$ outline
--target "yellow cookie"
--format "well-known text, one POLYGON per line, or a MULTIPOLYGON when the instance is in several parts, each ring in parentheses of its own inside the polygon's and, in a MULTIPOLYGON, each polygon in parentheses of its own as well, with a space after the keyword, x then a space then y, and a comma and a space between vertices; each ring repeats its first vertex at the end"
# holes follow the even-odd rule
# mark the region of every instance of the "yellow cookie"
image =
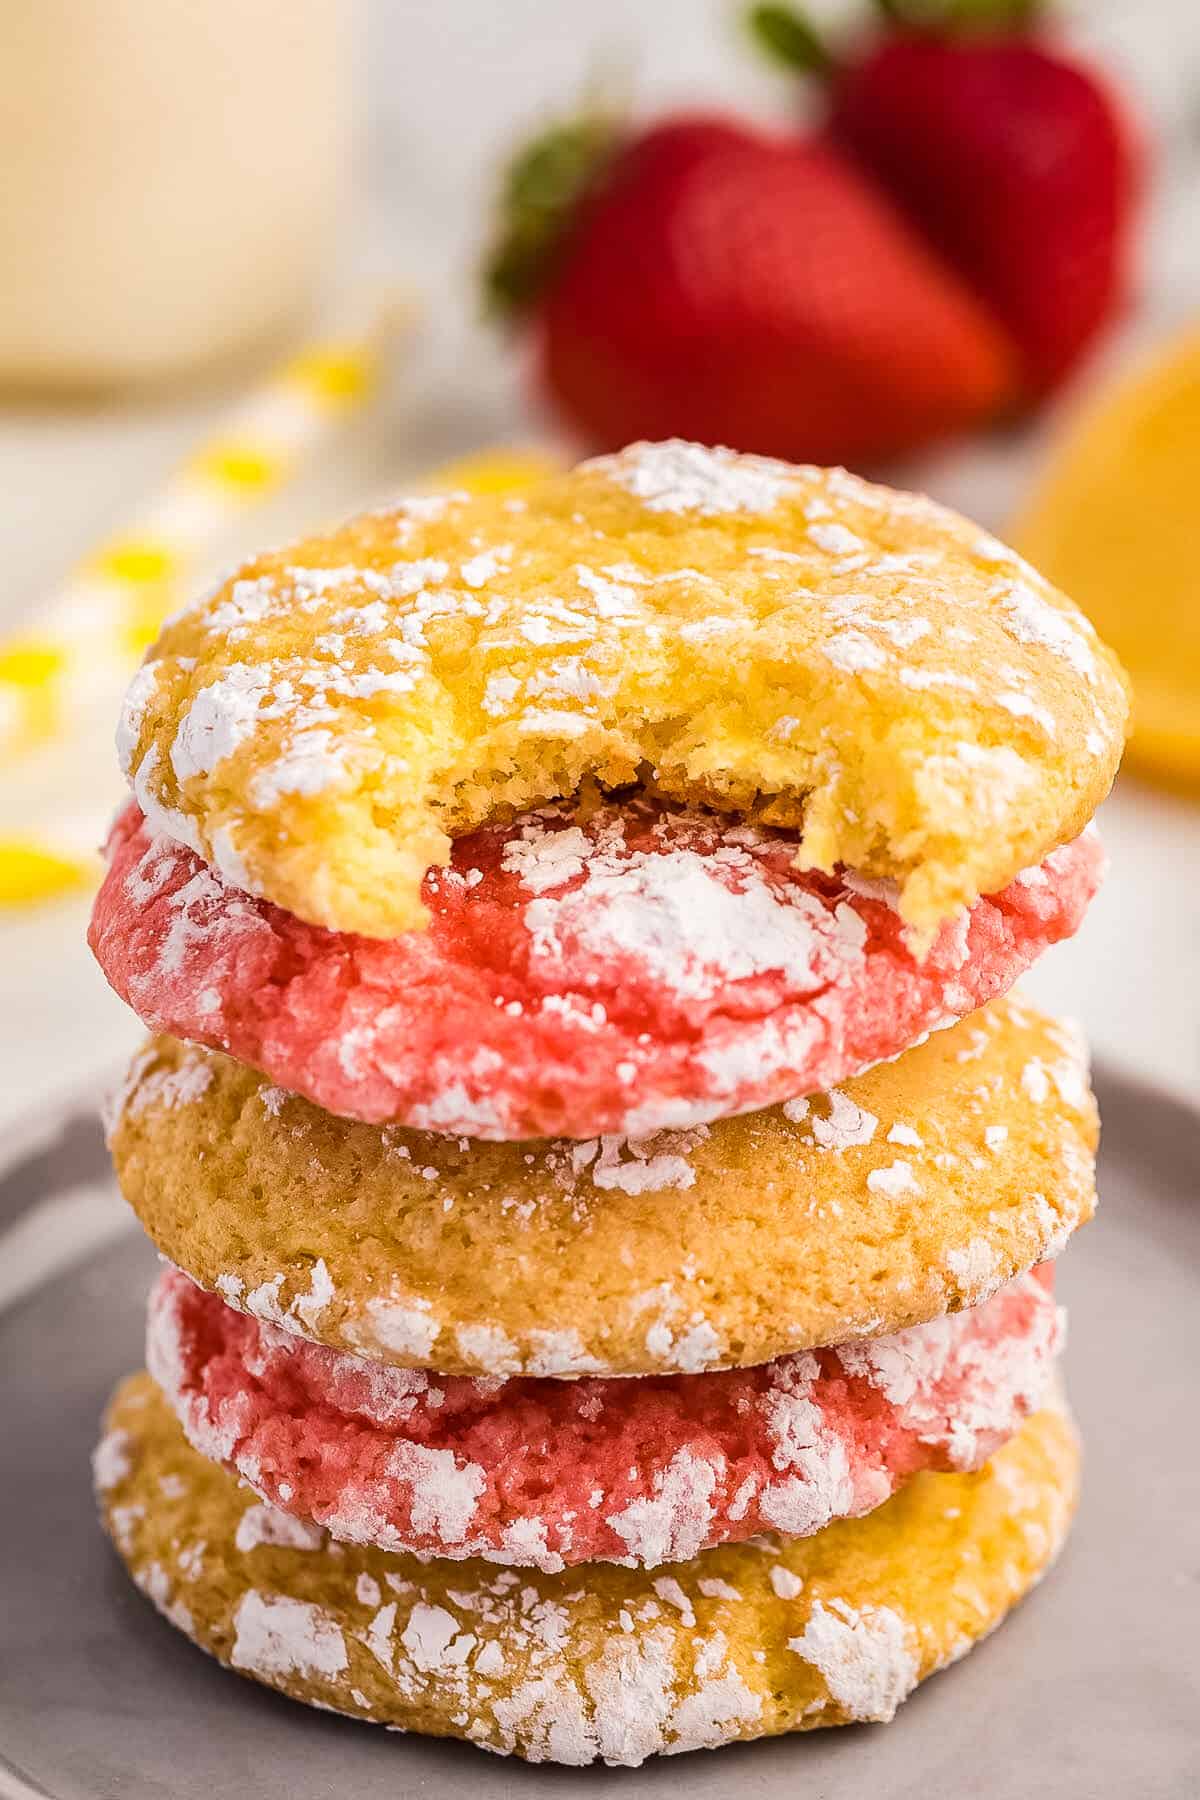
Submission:
POLYGON ((322 1112, 220 1054, 159 1038, 135 1061, 113 1117, 112 1146, 120 1186, 164 1255, 231 1304, 334 1346, 399 1364, 467 1374, 630 1374, 761 1363, 790 1351, 896 1330, 978 1302, 1032 1264, 1054 1254, 1093 1209, 1096 1116, 1078 1040, 1013 994, 826 1095, 652 1139, 486 1143, 348 1121, 322 1112))
POLYGON ((418 887, 429 865, 447 861, 450 837, 521 807, 574 793, 593 780, 608 788, 639 781, 667 794, 802 827, 802 859, 901 881, 903 916, 928 936, 936 923, 1078 834, 1111 784, 1123 740, 1127 698, 1118 665, 1077 610, 1002 544, 928 501, 829 472, 674 443, 638 446, 546 481, 526 495, 420 497, 256 560, 165 628, 128 693, 119 736, 123 765, 151 823, 194 847, 232 881, 316 924, 387 938, 424 920, 418 887))
POLYGON ((886 1721, 919 1682, 957 1658, 998 1623, 1043 1574, 1063 1542, 1075 1504, 1079 1456, 1071 1425, 1058 1409, 1040 1412, 976 1475, 918 1475, 902 1493, 865 1518, 836 1523, 804 1541, 761 1539, 655 1571, 586 1564, 556 1576, 468 1561, 450 1563, 333 1544, 324 1532, 272 1509, 190 1448, 157 1388, 143 1373, 117 1389, 94 1462, 104 1524, 135 1581, 173 1624, 229 1667, 302 1701, 435 1736, 453 1736, 535 1761, 637 1765, 650 1756, 852 1721, 886 1721))

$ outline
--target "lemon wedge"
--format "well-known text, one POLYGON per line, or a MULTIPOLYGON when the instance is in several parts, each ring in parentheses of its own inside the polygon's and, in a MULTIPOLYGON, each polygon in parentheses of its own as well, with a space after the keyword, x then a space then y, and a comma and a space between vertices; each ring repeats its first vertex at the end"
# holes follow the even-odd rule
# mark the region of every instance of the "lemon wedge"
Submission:
POLYGON ((1200 561, 1200 328, 1193 327, 1170 343, 1155 359, 1108 389, 1076 423, 1009 535, 1024 556, 1077 602, 1125 665, 1134 687, 1134 726, 1128 760, 1171 785, 1200 788, 1200 599, 1196 580, 1200 561))

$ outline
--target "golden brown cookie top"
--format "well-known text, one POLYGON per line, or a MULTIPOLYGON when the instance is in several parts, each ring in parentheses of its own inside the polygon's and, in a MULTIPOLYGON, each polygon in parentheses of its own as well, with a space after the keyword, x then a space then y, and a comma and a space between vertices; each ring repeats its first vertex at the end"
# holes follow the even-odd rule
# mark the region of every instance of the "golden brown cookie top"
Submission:
POLYGON ((175 1626, 231 1668, 305 1702, 413 1731, 462 1737, 529 1760, 637 1765, 644 1757, 822 1726, 890 1718, 915 1686, 987 1633, 1034 1583, 1063 1542, 1076 1499, 1078 1452, 1070 1425, 1058 1410, 1041 1411, 976 1475, 918 1475, 898 1497, 863 1518, 836 1523, 808 1540, 760 1539, 656 1570, 593 1564, 554 1576, 469 1561, 448 1563, 335 1544, 319 1529, 277 1512, 191 1449, 153 1382, 141 1374, 123 1383, 112 1400, 95 1465, 103 1522, 136 1583, 175 1626))
POLYGON ((331 1345, 399 1364, 467 1374, 632 1374, 760 1363, 798 1349, 896 1330, 975 1302, 1058 1248, 1093 1209, 1096 1117, 1078 1041, 1014 995, 824 1096, 652 1139, 489 1143, 355 1123, 323 1113, 220 1054, 157 1039, 134 1063, 111 1138, 119 1183, 157 1246, 174 1262, 233 1304, 331 1345))
POLYGON ((644 781, 673 799, 712 804, 803 827, 801 854, 811 864, 900 880, 904 916, 923 931, 1077 834, 1112 783, 1128 710, 1120 669, 1081 614, 1006 547, 931 501, 868 484, 841 471, 801 467, 680 443, 635 446, 547 481, 527 496, 415 498, 255 560, 167 625, 129 690, 119 736, 123 765, 150 821, 193 847, 236 883, 317 924, 387 937, 422 921, 418 887, 429 864, 446 862, 449 838, 507 811, 581 790, 644 781))

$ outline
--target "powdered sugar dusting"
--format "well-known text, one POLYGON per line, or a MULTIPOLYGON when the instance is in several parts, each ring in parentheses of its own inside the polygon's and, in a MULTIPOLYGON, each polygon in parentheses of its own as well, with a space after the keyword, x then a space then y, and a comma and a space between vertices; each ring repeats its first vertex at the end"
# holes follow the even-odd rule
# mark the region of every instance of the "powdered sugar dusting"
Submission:
POLYGON ((909 1161, 898 1159, 889 1165, 870 1171, 867 1177, 867 1186, 872 1191, 881 1193, 890 1198, 896 1199, 921 1193, 921 1186, 909 1161))
POLYGON ((764 1400, 764 1411, 774 1447, 772 1461, 781 1478, 773 1482, 760 1498, 761 1513, 769 1524, 788 1536, 807 1536, 823 1528, 832 1518, 850 1513, 855 1507, 855 1491, 845 1442, 832 1430, 811 1394, 819 1366, 811 1355, 800 1355, 779 1363, 777 1378, 764 1400))
POLYGON ((250 1589, 241 1597, 234 1618, 236 1635, 230 1658, 233 1667, 266 1677, 292 1676, 331 1679, 349 1667, 343 1632, 335 1619, 320 1607, 287 1596, 266 1594, 250 1589))
POLYGON ((714 515, 743 512, 767 514, 795 487, 796 471, 790 464, 766 458, 750 456, 676 439, 661 442, 633 444, 615 455, 596 458, 583 465, 584 470, 601 474, 636 497, 649 511, 714 515))
POLYGON ((327 1266, 323 1258, 318 1258, 311 1269, 310 1290, 307 1295, 297 1295, 292 1302, 291 1309, 306 1331, 315 1332, 322 1314, 335 1297, 335 1289, 327 1266))
MULTIPOLYGON (((425 1673, 441 1670, 460 1636, 458 1619, 444 1607, 419 1603, 411 1609, 401 1640, 417 1669, 425 1673)), ((463 1643, 456 1646, 456 1651, 451 1661, 462 1662, 473 1645, 463 1643)))
POLYGON ((977 1304, 995 1290, 998 1284, 998 1255, 993 1245, 981 1237, 972 1239, 965 1247, 952 1249, 945 1253, 945 1263, 961 1285, 967 1304, 977 1304))
POLYGON ((831 1089, 827 1096, 828 1110, 824 1116, 813 1114, 811 1120, 813 1139, 823 1148, 840 1151, 868 1144, 872 1141, 879 1123, 878 1118, 838 1089, 831 1089))
POLYGON ((998 592, 1008 629, 1019 642, 1042 646, 1062 658, 1075 673, 1090 683, 1096 682, 1098 671, 1096 657, 1085 633, 1084 623, 1080 615, 1071 615, 1053 605, 1029 581, 1019 580, 1005 584, 998 592))
POLYGON ((423 1299, 406 1301, 401 1299, 376 1297, 369 1301, 367 1311, 370 1325, 365 1329, 371 1343, 404 1355, 420 1359, 429 1356, 440 1333, 440 1324, 432 1317, 430 1302, 423 1299))
POLYGON ((788 1640, 788 1647, 820 1671, 832 1700, 855 1722, 886 1722, 893 1717, 899 1705, 918 1683, 919 1671, 913 1629, 891 1607, 855 1607, 836 1599, 830 1602, 814 1600, 804 1632, 788 1640))
POLYGON ((116 735, 116 746, 120 768, 126 776, 130 776, 147 709, 156 694, 159 674, 158 664, 152 658, 141 665, 131 680, 122 703, 116 735))
POLYGON ((656 1478, 652 1496, 631 1502, 620 1512, 609 1516, 608 1523, 627 1546, 630 1554, 643 1564, 652 1565, 666 1561, 681 1561, 696 1555, 706 1539, 714 1511, 711 1501, 718 1473, 711 1461, 680 1449, 666 1470, 656 1478))
POLYGON ((212 1069, 202 1052, 185 1049, 175 1067, 160 1066, 151 1068, 145 1054, 140 1052, 131 1065, 125 1084, 113 1104, 113 1114, 124 1113, 135 1120, 154 1108, 169 1110, 199 1102, 208 1091, 213 1079, 212 1069))
POLYGON ((961 1331, 961 1314, 952 1314, 886 1337, 841 1345, 836 1353, 847 1373, 868 1379, 896 1410, 897 1421, 929 1442, 944 1443, 950 1467, 974 1469, 1010 1435, 1018 1421, 1044 1403, 1065 1339, 1065 1313, 1055 1305, 1051 1289, 1039 1275, 1027 1274, 1012 1282, 978 1310, 981 1322, 986 1314, 990 1328, 975 1334, 961 1331), (948 1407, 946 1396, 951 1390, 956 1398, 948 1407))
POLYGON ((105 1434, 96 1445, 92 1458, 93 1481, 98 1492, 103 1493, 118 1485, 132 1473, 131 1451, 132 1445, 129 1433, 121 1429, 113 1429, 105 1434))
POLYGON ((270 691, 270 679, 261 669, 234 662, 220 679, 201 689, 178 726, 170 754, 172 768, 180 781, 209 773, 253 735, 261 706, 270 691))
POLYGON ((585 933, 596 954, 633 956, 680 997, 709 998, 724 984, 778 971, 797 986, 814 986, 830 962, 852 968, 861 962, 861 948, 837 933, 836 922, 816 898, 797 885, 782 887, 768 883, 757 860, 734 844, 706 856, 684 846, 652 853, 625 850, 617 820, 607 842, 589 844, 578 830, 553 830, 535 816, 504 848, 504 863, 534 896, 524 911, 536 958, 553 959, 585 933), (582 873, 586 878, 581 887, 564 887, 582 873))
POLYGON ((709 1136, 707 1127, 701 1126, 692 1131, 659 1133, 646 1138, 625 1138, 610 1136, 581 1143, 572 1154, 574 1166, 587 1169, 593 1186, 601 1190, 619 1189, 629 1195, 694 1186, 695 1172, 688 1158, 690 1152, 709 1136))
POLYGON ((387 1473, 411 1489, 411 1516, 413 1530, 422 1535, 437 1535, 448 1547, 463 1544, 474 1519, 478 1501, 486 1486, 484 1472, 475 1465, 461 1462, 450 1450, 432 1449, 424 1445, 399 1443, 389 1458, 387 1473))
POLYGON ((240 1552, 247 1553, 261 1545, 305 1551, 318 1551, 325 1542, 325 1533, 319 1526, 298 1518, 264 1502, 248 1508, 239 1519, 234 1542, 240 1552))
POLYGON ((678 1702, 670 1721, 675 1740, 667 1747, 667 1754, 678 1754, 696 1749, 717 1747, 760 1718, 763 1708, 762 1696, 752 1691, 740 1674, 731 1668, 719 1673, 728 1645, 723 1633, 716 1632, 698 1652, 697 1663, 707 1669, 701 1688, 678 1702))

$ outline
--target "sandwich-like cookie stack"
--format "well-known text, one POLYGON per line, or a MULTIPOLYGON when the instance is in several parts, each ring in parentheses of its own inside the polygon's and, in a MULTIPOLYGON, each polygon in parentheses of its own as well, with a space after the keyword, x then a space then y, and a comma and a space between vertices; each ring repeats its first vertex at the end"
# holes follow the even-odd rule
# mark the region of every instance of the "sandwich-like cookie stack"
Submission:
POLYGON ((104 1523, 135 1580, 173 1622, 229 1666, 312 1704, 536 1759, 616 1762, 819 1725, 890 1717, 907 1692, 993 1627, 1054 1559, 1073 1512, 1078 1454, 1054 1376, 1062 1335, 1051 1261, 1093 1209, 1096 1118, 1078 1041, 1009 990, 1042 950, 1076 930, 1102 872, 1089 820, 1116 772, 1127 713, 1121 672, 1080 614, 1005 547, 940 507, 845 475, 666 443, 587 463, 521 497, 426 496, 257 560, 167 626, 129 691, 119 739, 134 798, 114 827, 90 939, 107 976, 154 1032, 113 1107, 111 1142, 121 1186, 168 1264, 150 1300, 147 1374, 118 1388, 94 1464, 104 1523))

